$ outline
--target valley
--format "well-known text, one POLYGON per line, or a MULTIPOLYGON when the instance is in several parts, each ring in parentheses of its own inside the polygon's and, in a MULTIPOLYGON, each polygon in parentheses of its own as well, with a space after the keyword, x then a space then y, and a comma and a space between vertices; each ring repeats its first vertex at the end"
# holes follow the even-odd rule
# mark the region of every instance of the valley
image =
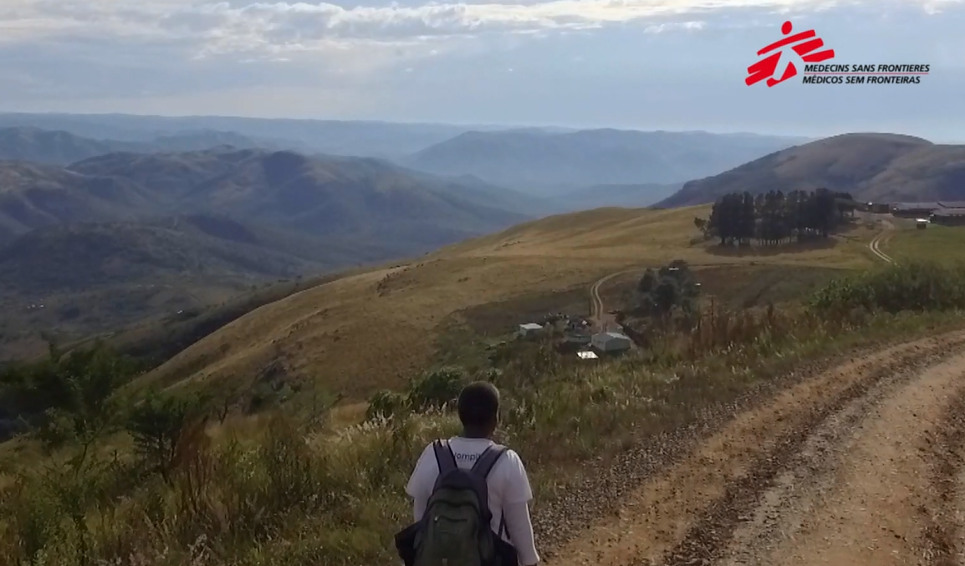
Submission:
MULTIPOLYGON (((412 462, 428 438, 455 432, 446 405, 469 378, 492 380, 507 396, 499 437, 524 448, 537 499, 532 513, 541 550, 552 563, 659 564, 795 563, 825 557, 859 558, 848 545, 894 508, 917 519, 886 522, 901 542, 870 545, 875 557, 892 560, 954 546, 954 535, 914 509, 927 503, 954 518, 958 504, 926 494, 953 475, 964 294, 956 252, 965 241, 965 229, 894 217, 866 203, 964 197, 956 187, 957 148, 892 134, 849 134, 821 140, 702 133, 518 130, 449 131, 442 128, 388 126, 411 152, 378 157, 379 143, 353 157, 317 151, 325 138, 313 123, 238 131, 122 131, 123 119, 103 122, 96 144, 94 121, 60 119, 73 137, 30 130, 0 138, 0 273, 0 377, 0 511, 0 554, 29 562, 40 552, 17 543, 37 524, 59 525, 35 536, 52 560, 163 556, 157 563, 194 561, 196 540, 212 564, 258 564, 262 552, 283 563, 383 563, 392 559, 391 534, 411 510, 401 490, 412 462), (545 321, 559 319, 627 333, 630 351, 584 359, 564 348, 571 335, 545 321), (173 456, 147 447, 146 428, 168 424, 173 456), (892 459, 888 433, 921 447, 919 458, 892 459), (872 505, 870 495, 895 484, 916 496, 872 505), (538 324, 532 339, 517 337, 525 323, 538 324), (887 460, 901 470, 898 479, 881 472, 887 460), (928 429, 915 428, 916 415, 927 415, 928 429), (787 542, 778 527, 804 542, 787 542)), ((362 143, 377 125, 360 124, 354 143, 362 143)))

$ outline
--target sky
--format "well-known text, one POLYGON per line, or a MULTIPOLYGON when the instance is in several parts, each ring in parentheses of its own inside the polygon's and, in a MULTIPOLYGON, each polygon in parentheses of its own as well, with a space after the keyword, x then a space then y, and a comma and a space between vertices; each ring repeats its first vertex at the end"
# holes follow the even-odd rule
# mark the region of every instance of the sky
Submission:
POLYGON ((540 0, 474 0, 467 2, 408 0, 346 0, 291 2, 235 0, 0 0, 0 111, 249 116, 680 130, 734 131, 819 136, 852 131, 890 131, 924 136, 935 141, 965 141, 965 0, 540 0), (757 50, 781 38, 781 23, 791 20, 795 32, 813 29, 836 54, 833 64, 929 64, 931 72, 916 85, 808 85, 795 78, 769 89, 764 83, 746 86, 747 67, 758 60, 757 50))

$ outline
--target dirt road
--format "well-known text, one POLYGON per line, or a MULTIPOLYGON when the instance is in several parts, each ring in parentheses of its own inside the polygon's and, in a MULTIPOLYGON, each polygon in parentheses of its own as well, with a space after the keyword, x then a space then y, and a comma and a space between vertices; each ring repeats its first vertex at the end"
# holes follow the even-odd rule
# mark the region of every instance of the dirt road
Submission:
POLYGON ((869 244, 870 251, 879 258, 888 263, 895 264, 894 259, 880 249, 883 244, 887 243, 893 233, 892 231, 895 227, 892 223, 886 220, 881 220, 883 227, 884 225, 885 230, 875 236, 869 244))
POLYGON ((590 288, 590 293, 592 306, 591 319, 596 329, 605 331, 610 327, 616 324, 616 317, 606 312, 604 303, 600 295, 600 287, 611 279, 624 274, 641 271, 645 268, 637 268, 613 273, 607 275, 596 281, 590 288))
POLYGON ((739 407, 724 408, 703 431, 632 450, 611 472, 601 472, 565 499, 572 503, 545 510, 562 521, 541 520, 537 529, 551 541, 547 564, 611 566, 649 565, 782 566, 819 564, 869 566, 904 565, 942 566, 965 565, 965 330, 859 355, 836 367, 799 374, 739 407), (665 456, 677 446, 685 446, 677 456, 665 456))

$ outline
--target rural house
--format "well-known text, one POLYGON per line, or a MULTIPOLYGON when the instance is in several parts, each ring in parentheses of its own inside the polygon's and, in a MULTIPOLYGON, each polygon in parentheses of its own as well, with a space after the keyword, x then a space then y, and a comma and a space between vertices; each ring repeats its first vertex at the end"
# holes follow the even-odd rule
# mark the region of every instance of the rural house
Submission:
POLYGON ((591 345, 595 350, 605 353, 613 353, 622 352, 630 349, 632 345, 631 339, 622 333, 614 332, 602 332, 592 336, 591 341, 591 345))
POLYGON ((518 333, 520 337, 528 337, 536 335, 544 330, 544 327, 536 323, 526 323, 521 325, 520 323, 518 333))
POLYGON ((892 213, 894 217, 913 218, 927 218, 933 211, 943 208, 938 202, 917 202, 913 203, 895 203, 892 208, 892 213))
POLYGON ((952 225, 957 226, 965 225, 965 207, 961 208, 946 208, 935 210, 931 215, 930 219, 932 223, 941 225, 952 226, 952 225))

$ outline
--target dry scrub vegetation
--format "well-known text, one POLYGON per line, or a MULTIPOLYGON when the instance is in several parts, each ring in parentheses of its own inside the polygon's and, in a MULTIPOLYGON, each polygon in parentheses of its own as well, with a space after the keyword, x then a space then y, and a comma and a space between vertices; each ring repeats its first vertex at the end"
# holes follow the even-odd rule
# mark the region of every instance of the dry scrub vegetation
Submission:
POLYGON ((909 264, 877 270, 828 284, 794 307, 701 313, 690 326, 667 325, 647 351, 586 366, 560 357, 545 343, 521 343, 506 364, 469 377, 455 368, 437 371, 411 381, 404 393, 379 395, 365 424, 340 430, 325 418, 324 405, 306 422, 281 414, 264 414, 256 419, 225 418, 209 400, 158 393, 134 405, 117 392, 129 370, 107 352, 73 360, 69 356, 4 381, 25 396, 65 384, 62 395, 35 424, 54 453, 41 462, 9 467, 0 487, 0 563, 15 565, 294 565, 385 564, 393 561, 391 533, 408 522, 411 509, 401 488, 426 440, 455 430, 455 418, 444 408, 461 384, 472 377, 493 380, 505 393, 500 439, 519 448, 533 474, 537 495, 536 520, 543 545, 561 540, 574 526, 564 504, 582 471, 599 467, 628 447, 695 422, 711 405, 725 403, 813 357, 845 353, 856 347, 960 325, 965 307, 965 266, 909 264))
POLYGON ((716 254, 714 243, 702 240, 693 218, 708 217, 710 206, 668 210, 603 209, 557 216, 517 226, 501 233, 451 246, 397 267, 357 274, 306 290, 264 306, 195 343, 150 374, 142 381, 241 397, 266 367, 277 361, 284 368, 286 381, 307 388, 316 383, 360 401, 379 388, 400 388, 410 376, 428 369, 440 354, 439 340, 455 322, 465 324, 468 312, 528 295, 537 298, 588 287, 594 280, 614 272, 683 259, 693 266, 765 264, 856 269, 872 265, 866 245, 873 231, 860 226, 819 245, 796 244, 765 249, 756 247, 725 255, 716 254))

